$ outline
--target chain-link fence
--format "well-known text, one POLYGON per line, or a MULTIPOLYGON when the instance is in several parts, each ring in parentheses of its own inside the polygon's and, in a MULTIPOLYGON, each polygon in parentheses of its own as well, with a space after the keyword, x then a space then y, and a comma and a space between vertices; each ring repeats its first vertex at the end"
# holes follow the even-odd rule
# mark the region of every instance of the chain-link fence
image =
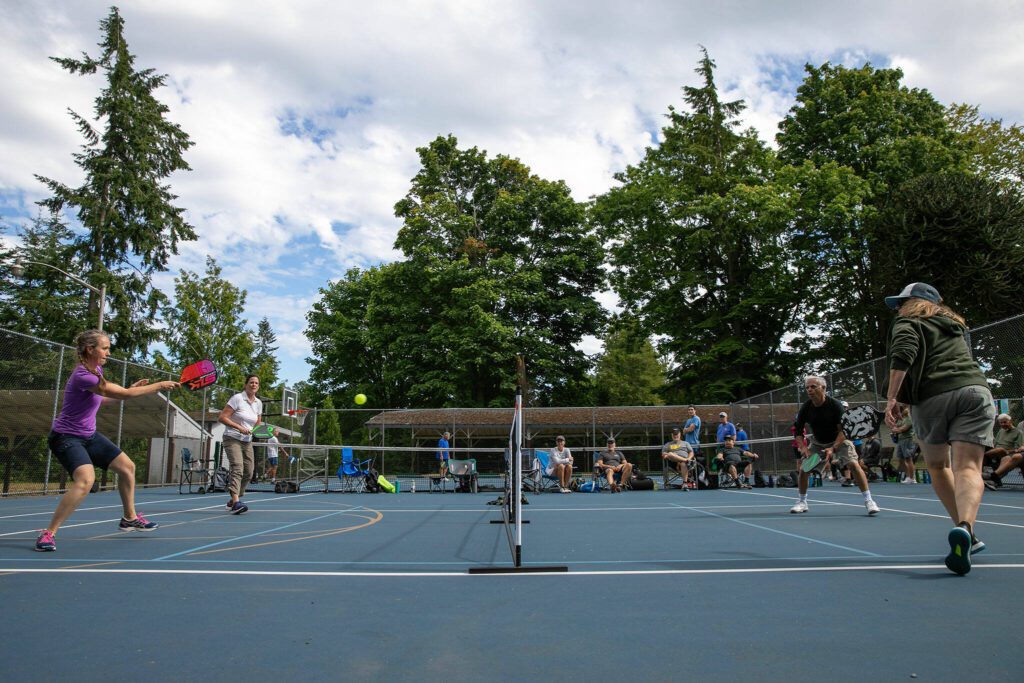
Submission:
MULTIPOLYGON (((970 330, 969 337, 972 353, 985 373, 1000 412, 1010 414, 1016 424, 1024 418, 1024 314, 970 330)), ((793 384, 734 403, 731 412, 733 420, 744 425, 751 439, 792 436, 792 423, 801 404, 807 399, 802 378, 793 384)), ((883 356, 861 364, 824 374, 830 395, 848 402, 852 407, 868 404, 883 410, 886 397, 880 392, 886 377, 886 364, 883 356)), ((770 470, 785 471, 795 469, 795 455, 790 444, 773 444, 762 457, 770 470)), ((888 429, 883 426, 881 436, 883 444, 890 444, 888 429)))
MULTIPOLYGON (((0 496, 24 493, 54 493, 63 491, 69 475, 48 450, 47 436, 63 401, 64 386, 79 361, 74 348, 0 328, 0 398, 4 407, 0 414, 0 496)), ((201 418, 207 406, 220 406, 231 395, 227 389, 212 387, 199 393, 178 391, 169 396, 157 393, 103 406, 97 416, 97 429, 117 444, 136 464, 136 485, 163 485, 177 481, 181 450, 187 449, 196 454, 202 453, 210 435, 201 428, 201 418)), ((177 381, 177 376, 151 367, 110 357, 104 368, 105 378, 126 387, 143 378, 153 381, 168 379, 177 381)), ((114 477, 99 469, 96 479, 102 487, 115 487, 114 477)))

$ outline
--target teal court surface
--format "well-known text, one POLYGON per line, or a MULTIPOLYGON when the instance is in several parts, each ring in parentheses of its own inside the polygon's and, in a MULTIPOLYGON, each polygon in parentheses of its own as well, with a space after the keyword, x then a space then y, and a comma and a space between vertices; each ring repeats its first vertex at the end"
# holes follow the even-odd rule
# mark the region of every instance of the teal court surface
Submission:
POLYGON ((45 526, 56 503, 55 496, 0 499, 0 641, 5 681, 207 681, 211 680, 564 681, 820 681, 1024 681, 1024 657, 1017 638, 1024 609, 1024 492, 986 493, 976 533, 989 545, 966 577, 953 576, 942 564, 950 522, 928 485, 876 484, 872 490, 883 513, 867 517, 859 491, 834 485, 811 489, 809 514, 790 515, 796 489, 625 492, 621 494, 530 494, 524 512, 522 559, 525 567, 564 567, 564 572, 473 574, 471 568, 512 567, 512 556, 494 494, 247 494, 250 512, 235 517, 225 510, 226 494, 179 495, 176 488, 139 490, 137 508, 162 526, 152 533, 122 533, 117 528, 121 505, 114 491, 91 495, 58 533, 56 553, 34 552, 35 530, 45 526))

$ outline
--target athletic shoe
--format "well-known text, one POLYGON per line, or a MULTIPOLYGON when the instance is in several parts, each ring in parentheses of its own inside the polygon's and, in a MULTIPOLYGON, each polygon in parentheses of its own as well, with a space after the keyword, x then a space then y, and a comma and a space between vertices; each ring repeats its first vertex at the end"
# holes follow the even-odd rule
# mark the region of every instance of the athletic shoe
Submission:
POLYGON ((985 482, 985 486, 991 490, 996 490, 1002 486, 1001 476, 997 474, 993 471, 991 474, 989 479, 985 482))
POLYGON ((961 576, 965 575, 971 570, 970 550, 972 546, 972 538, 970 532, 962 526, 956 526, 948 533, 948 540, 951 549, 944 562, 948 569, 961 576))
POLYGON ((995 483, 989 480, 985 480, 983 483, 986 489, 992 491, 997 491, 999 487, 995 485, 995 483))
POLYGON ((790 513, 793 514, 806 513, 810 509, 807 503, 803 501, 799 501, 791 508, 790 513))
POLYGON ((231 510, 232 514, 238 515, 248 511, 248 506, 241 501, 237 501, 232 507, 231 510))
POLYGON ((972 555, 982 552, 987 548, 986 544, 975 536, 972 539, 972 543, 970 553, 972 555))
POLYGON ((902 485, 916 485, 917 483, 914 479, 905 477, 904 478, 901 482, 898 482, 902 485))
POLYGON ((119 524, 119 529, 124 532, 139 531, 152 531, 159 527, 157 523, 148 521, 142 514, 138 513, 134 520, 128 520, 122 517, 119 524))
POLYGON ((877 515, 880 511, 880 509, 876 502, 872 498, 872 500, 865 501, 865 506, 867 510, 869 516, 877 515))
POLYGON ((56 551, 56 547, 53 534, 47 530, 42 530, 36 541, 35 550, 42 552, 56 551))
POLYGON ((232 511, 235 504, 233 503, 230 500, 226 503, 226 507, 229 512, 232 511))
POLYGON ((855 485, 855 482, 851 479, 844 479, 842 485, 844 487, 851 487, 855 485))

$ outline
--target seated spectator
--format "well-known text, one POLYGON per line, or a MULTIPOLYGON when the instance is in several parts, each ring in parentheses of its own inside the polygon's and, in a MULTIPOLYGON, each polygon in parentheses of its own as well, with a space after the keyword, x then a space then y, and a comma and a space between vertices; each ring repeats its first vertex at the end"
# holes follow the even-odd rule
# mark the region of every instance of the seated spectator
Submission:
POLYGON ((753 463, 760 457, 755 453, 736 447, 734 435, 726 435, 723 448, 718 452, 716 459, 719 464, 720 471, 726 472, 733 478, 738 488, 750 489, 749 479, 752 473, 753 463), (741 469, 744 473, 744 480, 741 484, 739 475, 741 469))
POLYGON ((614 438, 608 438, 606 451, 602 452, 595 465, 595 469, 599 475, 606 477, 610 490, 614 493, 621 491, 621 486, 615 482, 615 473, 620 474, 620 482, 629 482, 633 467, 626 459, 623 453, 617 451, 614 438))
POLYGON ((883 480, 887 478, 890 468, 888 462, 882 462, 881 453, 881 443, 876 433, 865 438, 862 444, 861 459, 862 468, 867 474, 873 466, 880 468, 883 480))
POLYGON ((994 439, 994 447, 985 453, 986 462, 999 458, 994 470, 985 482, 986 489, 994 490, 1002 486, 1002 477, 1014 468, 1024 463, 1024 433, 1019 426, 1015 429, 1012 420, 1008 414, 1000 414, 997 419, 999 427, 994 439))
POLYGON ((913 424, 909 406, 904 405, 902 409, 902 419, 890 431, 897 437, 896 454, 898 458, 898 465, 901 472, 901 484, 916 484, 915 475, 915 458, 920 450, 914 438, 913 424))
POLYGON ((672 440, 666 443, 663 448, 662 457, 666 464, 675 468, 681 474, 683 485, 682 490, 687 492, 687 482, 690 464, 694 461, 694 453, 692 445, 681 438, 681 429, 677 427, 672 429, 672 440))
POLYGON ((549 465, 546 472, 548 476, 558 477, 561 493, 571 493, 570 485, 573 469, 573 458, 570 451, 565 445, 565 436, 556 436, 556 446, 550 453, 549 465))

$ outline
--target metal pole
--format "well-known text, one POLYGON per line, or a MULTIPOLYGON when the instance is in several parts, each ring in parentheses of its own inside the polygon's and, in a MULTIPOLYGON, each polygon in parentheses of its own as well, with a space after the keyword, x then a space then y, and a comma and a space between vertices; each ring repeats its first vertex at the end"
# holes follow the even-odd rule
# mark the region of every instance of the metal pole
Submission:
POLYGON ((101 331, 103 330, 104 317, 105 303, 106 287, 105 283, 100 285, 99 292, 98 324, 98 330, 101 331))
MULTIPOLYGON (((61 374, 63 366, 65 347, 61 345, 59 361, 57 368, 57 377, 55 387, 55 391, 52 415, 52 420, 56 420, 58 405, 58 400, 60 393, 61 374)), ((52 457, 52 453, 48 448, 47 453, 46 467, 44 479, 44 487, 43 492, 48 494, 48 486, 50 477, 52 457)))

